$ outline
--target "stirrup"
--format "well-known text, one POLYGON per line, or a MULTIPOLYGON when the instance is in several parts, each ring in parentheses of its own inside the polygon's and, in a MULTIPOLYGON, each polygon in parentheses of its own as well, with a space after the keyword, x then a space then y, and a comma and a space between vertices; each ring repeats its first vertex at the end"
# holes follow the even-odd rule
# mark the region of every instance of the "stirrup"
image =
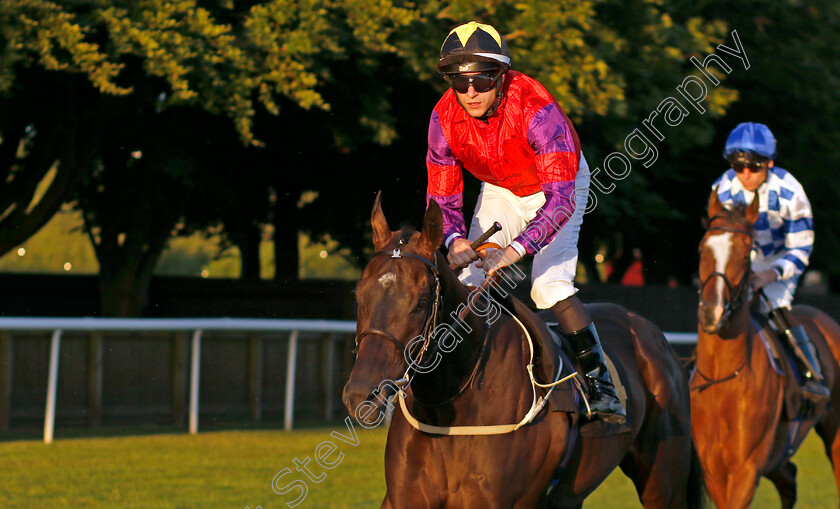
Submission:
POLYGON ((802 396, 811 401, 818 406, 827 404, 830 399, 831 395, 829 388, 825 384, 825 383, 815 378, 805 376, 805 381, 801 386, 802 396))
POLYGON ((804 365, 803 374, 807 379, 816 381, 821 385, 825 386, 825 381, 819 361, 816 346, 808 336, 802 324, 786 329, 783 333, 798 360, 804 365))
MULTIPOLYGON (((597 378, 592 377, 587 373, 585 377, 589 391, 589 402, 590 417, 595 417, 609 423, 624 423, 626 420, 626 413, 624 408, 616 394, 615 388, 609 379, 597 378)), ((606 365, 604 369, 606 372, 606 365)))

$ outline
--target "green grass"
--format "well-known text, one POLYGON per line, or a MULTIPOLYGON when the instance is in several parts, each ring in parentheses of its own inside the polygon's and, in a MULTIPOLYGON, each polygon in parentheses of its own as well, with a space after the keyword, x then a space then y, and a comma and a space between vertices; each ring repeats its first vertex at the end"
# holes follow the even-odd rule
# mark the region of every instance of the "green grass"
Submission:
MULTIPOLYGON (((0 506, 7 508, 239 508, 283 508, 297 496, 297 489, 281 496, 272 491, 272 479, 286 467, 292 472, 282 477, 276 485, 281 488, 304 475, 295 471, 294 459, 312 458, 318 445, 328 440, 338 445, 338 449, 326 457, 328 461, 338 461, 338 451, 345 455, 334 469, 325 471, 312 461, 308 464, 315 475, 326 474, 321 484, 308 481, 308 494, 298 508, 345 508, 378 507, 384 493, 383 460, 385 433, 382 429, 368 431, 356 427, 359 445, 354 447, 329 436, 332 431, 348 434, 343 422, 330 427, 290 432, 271 430, 203 432, 193 437, 184 433, 90 438, 69 438, 70 434, 60 435, 52 445, 46 445, 36 440, 0 441, 0 506)), ((828 462, 822 452, 822 443, 812 433, 797 455, 800 502, 796 505, 800 509, 838 507, 838 497, 828 462)), ((585 508, 640 508, 632 484, 617 471, 587 500, 585 508)), ((778 497, 769 482, 763 480, 752 507, 779 507, 778 497)))
MULTIPOLYGON (((792 460, 798 467, 797 482, 798 492, 797 509, 825 509, 838 507, 838 493, 829 461, 823 452, 823 443, 816 434, 812 431, 792 460)), ((587 500, 584 505, 585 509, 605 508, 614 509, 636 509, 642 507, 638 500, 635 490, 629 479, 622 474, 620 470, 616 470, 587 500)), ((762 477, 751 507, 760 509, 780 507, 780 499, 772 483, 762 477)), ((710 500, 706 507, 713 508, 710 500)))

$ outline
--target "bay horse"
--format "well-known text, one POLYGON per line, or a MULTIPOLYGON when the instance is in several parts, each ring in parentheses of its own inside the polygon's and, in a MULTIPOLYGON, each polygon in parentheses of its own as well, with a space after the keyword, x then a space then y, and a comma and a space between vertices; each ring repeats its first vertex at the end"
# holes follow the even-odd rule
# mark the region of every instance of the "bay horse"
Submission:
POLYGON ((367 265, 354 293, 358 304, 356 361, 343 391, 343 403, 360 424, 369 428, 383 421, 387 395, 399 390, 400 410, 395 408, 388 432, 385 454, 386 491, 382 508, 581 508, 585 498, 618 466, 632 480, 644 508, 695 508, 703 502, 702 474, 690 436, 690 406, 687 378, 673 350, 653 323, 614 304, 587 305, 598 329, 603 346, 626 371, 628 431, 596 437, 581 435, 575 413, 549 410, 534 402, 544 402, 545 390, 532 385, 527 368, 533 353, 523 327, 489 300, 479 305, 470 290, 459 281, 438 249, 442 240, 442 214, 433 200, 424 217, 422 231, 389 229, 377 195, 372 217, 374 256, 367 265), (449 334, 431 334, 444 328, 449 334))
POLYGON ((691 380, 692 421, 695 443, 706 474, 706 486, 712 501, 720 508, 743 508, 750 504, 761 477, 767 477, 778 490, 783 508, 793 507, 796 497, 796 466, 789 460, 811 428, 815 428, 825 445, 825 451, 833 465, 835 481, 840 483, 840 441, 836 440, 840 424, 840 367, 840 326, 826 314, 812 307, 797 305, 791 309, 803 325, 818 350, 821 366, 832 395, 827 413, 818 418, 811 416, 790 418, 783 408, 784 376, 773 366, 760 337, 762 333, 750 314, 750 300, 747 296, 753 226, 758 216, 758 198, 754 199, 749 207, 723 208, 715 189, 708 203, 707 231, 700 244, 698 335, 695 370, 691 380))

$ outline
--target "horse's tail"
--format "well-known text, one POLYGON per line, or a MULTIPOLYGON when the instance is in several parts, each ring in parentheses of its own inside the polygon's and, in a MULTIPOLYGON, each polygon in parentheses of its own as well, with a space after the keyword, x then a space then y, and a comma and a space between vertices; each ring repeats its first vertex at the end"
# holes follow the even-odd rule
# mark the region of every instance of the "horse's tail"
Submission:
POLYGON ((705 504, 706 496, 705 473, 699 459, 693 439, 691 443, 690 460, 690 466, 686 497, 688 509, 701 509, 705 504))

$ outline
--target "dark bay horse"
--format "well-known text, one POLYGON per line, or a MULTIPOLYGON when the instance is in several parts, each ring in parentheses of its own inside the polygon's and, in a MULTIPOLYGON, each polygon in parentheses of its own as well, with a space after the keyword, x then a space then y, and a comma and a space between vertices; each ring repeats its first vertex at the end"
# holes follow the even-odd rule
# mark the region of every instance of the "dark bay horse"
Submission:
POLYGON ((840 443, 836 439, 840 423, 840 367, 840 326, 820 310, 807 306, 793 306, 793 313, 805 327, 818 350, 824 375, 833 395, 828 413, 817 419, 813 417, 792 421, 783 410, 783 377, 774 369, 762 343, 755 322, 751 319, 747 294, 753 226, 758 216, 758 199, 747 208, 723 209, 715 189, 711 195, 708 208, 707 231, 700 244, 700 298, 698 314, 699 326, 695 373, 691 381, 692 422, 695 441, 706 475, 706 485, 712 499, 719 508, 741 508, 749 506, 762 475, 772 481, 779 492, 783 508, 792 508, 796 498, 796 467, 789 459, 813 426, 824 442, 826 452, 834 467, 835 480, 840 482, 840 443))
POLYGON ((658 329, 647 320, 616 305, 588 305, 603 343, 625 369, 629 431, 595 438, 580 434, 575 414, 540 408, 531 422, 512 431, 546 391, 533 386, 526 368, 532 353, 524 331, 512 317, 491 302, 471 300, 470 289, 461 284, 438 249, 442 239, 442 215, 435 201, 430 202, 421 231, 390 231, 377 198, 372 217, 374 247, 377 253, 366 267, 355 291, 358 304, 356 361, 342 395, 349 413, 362 425, 371 426, 383 421, 386 396, 405 386, 404 408, 395 409, 388 434, 385 456, 387 490, 381 507, 428 508, 580 508, 586 498, 618 465, 633 482, 644 508, 699 508, 702 497, 702 474, 690 436, 690 406, 687 380, 675 354, 658 329), (411 420, 433 428, 428 432, 417 430, 411 420), (487 426, 504 426, 504 432, 487 426), (466 435, 444 434, 448 430, 466 435), (488 430, 498 434, 477 434, 488 430))

